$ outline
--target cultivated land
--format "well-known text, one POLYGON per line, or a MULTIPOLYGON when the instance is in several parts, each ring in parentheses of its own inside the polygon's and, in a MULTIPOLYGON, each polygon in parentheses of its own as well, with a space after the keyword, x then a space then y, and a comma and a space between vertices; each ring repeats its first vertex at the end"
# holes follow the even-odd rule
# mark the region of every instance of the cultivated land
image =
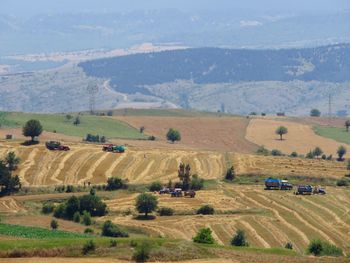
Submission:
POLYGON ((321 147, 325 154, 336 156, 337 149, 342 144, 332 139, 330 139, 316 135, 311 126, 294 122, 291 122, 283 118, 281 119, 255 119, 251 120, 247 129, 246 139, 258 145, 264 146, 270 149, 276 149, 281 150, 284 154, 289 154, 294 151, 300 154, 305 154, 317 147, 321 147), (284 141, 280 140, 278 135, 275 134, 275 130, 280 126, 284 126, 288 128, 288 134, 284 136, 284 141))
POLYGON ((230 116, 173 110, 162 111, 150 110, 142 112, 135 110, 117 110, 112 117, 81 116, 86 126, 77 135, 74 124, 66 122, 64 115, 55 115, 50 120, 49 115, 16 114, 0 115, 3 127, 0 132, 2 138, 9 133, 16 135, 14 141, 0 141, 0 157, 13 150, 22 160, 15 174, 20 176, 24 190, 17 195, 0 198, 0 213, 2 220, 0 226, 0 258, 19 253, 24 257, 44 257, 31 259, 7 260, 1 262, 93 262, 124 262, 129 262, 134 249, 129 246, 131 240, 151 240, 153 244, 151 259, 155 261, 206 262, 349 262, 349 256, 337 258, 316 258, 305 255, 306 247, 312 239, 319 238, 341 247, 348 256, 350 252, 350 188, 335 187, 335 182, 348 173, 345 162, 327 161, 314 159, 262 156, 254 154, 259 144, 271 149, 279 149, 288 154, 295 150, 302 155, 319 145, 327 154, 334 154, 339 143, 315 134, 312 126, 317 124, 306 119, 296 120, 288 118, 250 119, 230 116), (108 177, 116 176, 128 181, 131 189, 114 192, 96 192, 108 204, 109 212, 105 217, 96 218, 96 224, 92 226, 96 235, 85 237, 83 233, 86 227, 73 221, 58 220, 60 230, 69 232, 72 236, 68 238, 62 232, 52 233, 56 238, 42 239, 42 235, 48 231, 53 216, 40 214, 43 202, 59 203, 73 195, 80 196, 87 193, 53 193, 54 185, 83 185, 89 181, 94 185, 105 184, 108 177), (206 180, 204 190, 198 191, 195 198, 173 198, 156 194, 160 207, 174 208, 175 215, 167 217, 158 216, 153 220, 136 220, 135 199, 152 182, 159 181, 165 184, 168 180, 177 181, 177 170, 180 162, 190 163, 192 173, 206 180), (327 195, 297 196, 291 191, 264 191, 263 180, 269 176, 287 178, 294 184, 308 183, 326 186, 327 195), (101 135, 113 134, 112 141, 128 144, 126 154, 104 153, 101 145, 81 143, 82 136, 102 130, 101 135), (42 144, 23 147, 20 127, 28 118, 40 118, 47 132, 40 136, 42 144), (118 239, 117 249, 109 248, 110 238, 99 238, 101 224, 106 220, 111 220, 130 232, 130 239, 118 239), (217 244, 212 246, 194 244, 191 240, 198 230, 204 227, 210 227, 217 244), (228 245, 237 228, 246 232, 251 248, 232 248, 228 245), (93 239, 99 247, 96 253, 106 258, 100 259, 86 257, 81 260, 81 249, 88 239, 93 239), (69 152, 48 151, 42 142, 50 139, 61 140, 71 148, 69 152), (174 144, 166 142, 165 134, 170 127, 180 130, 183 140, 174 144), (217 214, 208 216, 196 215, 196 210, 207 203, 215 208, 217 214), (237 177, 231 184, 222 180, 226 170, 233 164, 237 177), (283 141, 279 141, 274 129, 282 125, 288 127, 289 132, 283 141), (143 138, 154 134, 158 141, 131 140, 143 138), (294 251, 281 249, 288 242, 293 242, 294 251), (138 128, 145 125, 145 135, 140 135, 138 128), (57 256, 78 258, 52 258, 57 256), (51 133, 51 129, 56 129, 58 133, 51 133))

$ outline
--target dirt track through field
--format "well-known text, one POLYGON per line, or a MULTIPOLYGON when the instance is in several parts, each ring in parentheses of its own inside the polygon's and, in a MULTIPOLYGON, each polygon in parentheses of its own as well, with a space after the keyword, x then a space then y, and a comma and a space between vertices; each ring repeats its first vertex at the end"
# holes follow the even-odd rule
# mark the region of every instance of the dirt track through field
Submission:
MULTIPOLYGON (((284 154, 289 154, 295 151, 300 154, 304 154, 304 155, 318 146, 323 150, 326 155, 330 155, 337 156, 336 152, 341 143, 335 141, 315 134, 311 126, 294 122, 280 120, 264 119, 254 119, 250 121, 247 129, 246 138, 249 141, 258 145, 264 146, 270 149, 276 149, 281 150, 284 154), (284 140, 279 140, 279 136, 274 133, 279 126, 284 126, 288 128, 288 134, 284 135, 284 140)), ((350 149, 350 145, 346 145, 350 149)))

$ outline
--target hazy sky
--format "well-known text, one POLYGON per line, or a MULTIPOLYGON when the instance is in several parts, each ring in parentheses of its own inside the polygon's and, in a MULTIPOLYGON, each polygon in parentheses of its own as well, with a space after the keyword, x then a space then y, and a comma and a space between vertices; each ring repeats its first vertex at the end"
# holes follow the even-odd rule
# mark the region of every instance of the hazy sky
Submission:
POLYGON ((350 9, 350 0, 238 0, 148 0, 0 0, 0 13, 19 15, 24 15, 28 16, 36 14, 78 12, 82 11, 105 12, 116 12, 140 9, 151 9, 176 8, 184 10, 213 9, 248 9, 257 11, 262 13, 267 12, 286 12, 295 13, 302 12, 317 13, 332 12, 350 9))

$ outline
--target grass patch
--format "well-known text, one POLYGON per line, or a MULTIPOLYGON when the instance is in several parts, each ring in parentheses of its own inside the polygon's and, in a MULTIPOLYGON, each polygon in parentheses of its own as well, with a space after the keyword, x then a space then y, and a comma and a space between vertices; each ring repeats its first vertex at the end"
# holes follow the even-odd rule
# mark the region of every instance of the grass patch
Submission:
POLYGON ((87 115, 80 115, 81 124, 77 126, 73 125, 74 118, 69 121, 66 119, 65 114, 45 114, 23 113, 0 113, 0 122, 1 126, 10 128, 21 127, 30 119, 36 119, 40 121, 45 131, 51 132, 56 131, 56 132, 71 136, 75 136, 85 138, 88 133, 93 134, 98 134, 101 136, 105 136, 108 138, 138 139, 147 139, 147 135, 140 134, 139 130, 123 122, 111 118, 87 115))
POLYGON ((335 140, 342 143, 350 144, 350 132, 346 132, 346 129, 344 128, 334 127, 322 126, 318 125, 313 128, 316 134, 321 136, 335 140))
POLYGON ((4 224, 0 224, 0 235, 4 235, 8 236, 24 238, 36 239, 67 238, 82 238, 87 236, 78 233, 68 232, 57 230, 50 230, 42 228, 35 227, 31 227, 16 225, 4 224))

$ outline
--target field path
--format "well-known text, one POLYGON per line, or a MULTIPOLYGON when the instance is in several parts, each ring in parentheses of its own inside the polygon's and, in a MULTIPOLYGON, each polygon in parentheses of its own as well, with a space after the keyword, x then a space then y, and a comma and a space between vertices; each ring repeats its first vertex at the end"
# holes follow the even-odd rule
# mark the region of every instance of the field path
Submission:
POLYGON ((28 157, 23 164, 20 165, 21 169, 19 173, 19 176, 23 185, 27 186, 31 184, 27 181, 25 176, 27 171, 33 166, 35 165, 35 158, 38 153, 39 153, 39 149, 38 148, 34 148, 30 153, 28 157))
POLYGON ((86 173, 86 177, 78 181, 78 184, 83 184, 85 182, 90 181, 93 177, 95 171, 98 166, 107 158, 110 153, 106 152, 108 153, 103 153, 101 157, 95 162, 92 165, 86 173))

